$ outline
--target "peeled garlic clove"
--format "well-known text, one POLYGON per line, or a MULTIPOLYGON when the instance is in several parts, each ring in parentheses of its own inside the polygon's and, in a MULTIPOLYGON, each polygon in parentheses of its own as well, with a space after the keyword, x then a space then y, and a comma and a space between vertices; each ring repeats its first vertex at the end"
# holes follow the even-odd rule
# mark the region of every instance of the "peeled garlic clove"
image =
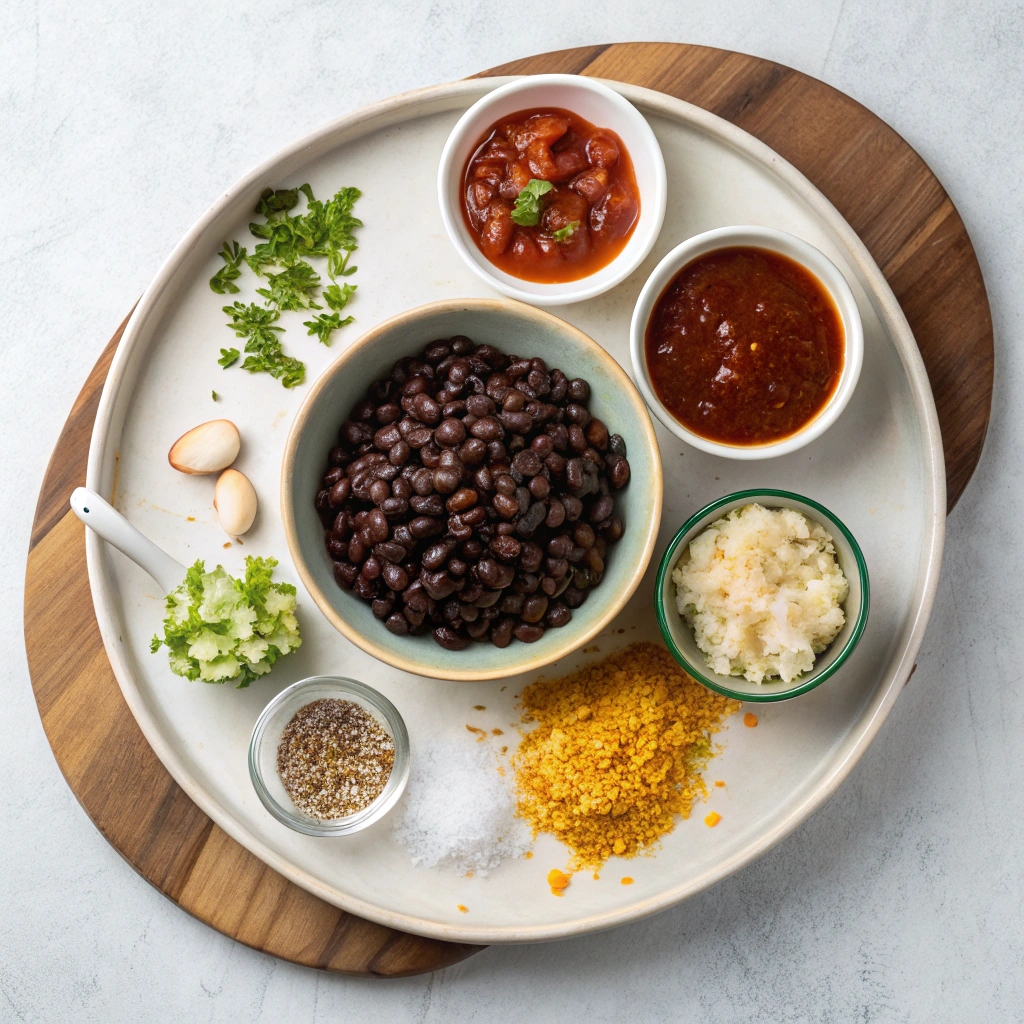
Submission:
POLYGON ((235 537, 245 534, 251 527, 257 514, 257 497, 253 485, 245 475, 235 469, 227 469, 218 478, 215 488, 214 506, 217 510, 219 522, 228 535, 235 537))
POLYGON ((234 423, 225 419, 216 419, 195 427, 180 437, 169 450, 168 459, 172 467, 181 472, 194 475, 208 474, 224 470, 234 462, 240 450, 240 434, 234 423))

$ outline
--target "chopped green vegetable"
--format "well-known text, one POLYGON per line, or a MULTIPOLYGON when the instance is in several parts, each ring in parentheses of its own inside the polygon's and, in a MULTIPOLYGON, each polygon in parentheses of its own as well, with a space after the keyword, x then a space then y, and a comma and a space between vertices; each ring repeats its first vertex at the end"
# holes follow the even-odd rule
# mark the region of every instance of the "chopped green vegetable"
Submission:
POLYGON ((308 329, 308 335, 318 337, 319 341, 326 346, 330 346, 332 333, 354 321, 354 316, 349 316, 343 319, 337 311, 329 314, 323 313, 317 315, 313 320, 303 322, 308 329))
MULTIPOLYGON (((237 336, 246 339, 242 368, 251 372, 268 372, 286 387, 294 387, 303 382, 306 368, 300 360, 284 355, 278 335, 284 328, 274 325, 282 311, 318 310, 324 308, 316 301, 322 277, 306 260, 313 257, 325 257, 330 280, 353 275, 358 267, 349 266, 349 259, 358 246, 353 232, 363 224, 351 211, 362 193, 355 187, 342 188, 326 204, 316 199, 308 183, 293 189, 264 189, 254 211, 266 218, 265 224, 250 223, 251 234, 261 240, 250 255, 236 242, 225 244, 221 255, 226 265, 210 282, 211 288, 221 294, 240 291, 232 282, 241 275, 241 263, 245 263, 257 274, 267 278, 267 287, 256 289, 270 309, 237 301, 224 309, 237 336), (306 211, 297 215, 290 212, 300 203, 300 195, 306 198, 306 211)), ((334 331, 352 322, 352 316, 343 319, 337 314, 348 304, 356 286, 332 283, 323 290, 323 296, 332 313, 318 315, 304 325, 327 346, 334 331)), ((241 357, 238 348, 222 348, 219 364, 227 369, 241 357)))
POLYGON ((265 188, 261 195, 254 212, 270 219, 274 218, 281 214, 286 213, 297 205, 299 192, 298 188, 276 190, 269 188, 265 188))
POLYGON ((283 311, 293 310, 318 309, 323 308, 314 301, 316 291, 320 283, 320 276, 311 265, 303 261, 299 261, 279 273, 266 275, 271 287, 258 289, 256 293, 267 299, 267 304, 283 311))
POLYGON ((211 397, 213 401, 218 401, 219 399, 218 393, 214 390, 212 390, 211 393, 211 397))
MULTIPOLYGON (((238 337, 246 338, 244 350, 247 355, 241 367, 252 373, 265 372, 280 380, 287 389, 303 383, 306 367, 300 360, 284 355, 280 341, 275 332, 282 332, 283 328, 274 326, 281 313, 277 310, 264 309, 254 303, 247 306, 237 300, 233 305, 223 307, 223 312, 232 317, 229 325, 238 337)), ((228 355, 226 351, 222 356, 221 365, 230 365, 235 360, 224 362, 228 355)))
POLYGON ((350 255, 358 246, 353 233, 363 223, 352 215, 352 208, 362 193, 356 188, 342 188, 326 204, 316 199, 307 183, 297 189, 307 197, 307 209, 304 214, 292 215, 284 212, 263 224, 250 223, 250 231, 254 236, 266 240, 256 245, 247 263, 258 274, 268 265, 290 266, 303 258, 327 257, 329 274, 332 279, 354 273, 357 268, 346 266, 350 255))
POLYGON ((225 242, 219 254, 226 264, 209 281, 210 288, 217 294, 236 293, 240 290, 233 282, 241 275, 240 265, 246 257, 246 249, 239 246, 238 241, 230 243, 225 242))
POLYGON ((531 179, 518 195, 511 213, 511 220, 521 226, 534 226, 539 223, 541 210, 540 205, 540 198, 554 188, 553 184, 549 181, 538 179, 531 179))
POLYGON ((336 311, 340 311, 347 305, 358 286, 346 283, 340 286, 335 284, 326 287, 323 291, 323 296, 329 308, 336 311))
POLYGON ((247 687, 251 682, 270 671, 277 659, 302 645, 295 614, 296 588, 288 584, 272 582, 272 571, 278 564, 276 559, 248 556, 244 581, 232 577, 219 565, 208 574, 201 559, 188 569, 184 582, 167 596, 163 638, 155 634, 150 649, 155 654, 161 646, 168 646, 171 672, 189 679, 215 683, 237 680, 238 688, 247 687))
POLYGON ((552 236, 557 242, 562 243, 568 241, 569 239, 580 225, 580 221, 572 221, 562 228, 552 232, 552 236))

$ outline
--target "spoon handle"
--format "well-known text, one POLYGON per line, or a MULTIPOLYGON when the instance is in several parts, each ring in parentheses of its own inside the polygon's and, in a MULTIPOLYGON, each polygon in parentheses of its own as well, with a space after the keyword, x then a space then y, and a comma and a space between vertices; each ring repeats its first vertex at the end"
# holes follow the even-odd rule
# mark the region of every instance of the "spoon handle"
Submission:
POLYGON ((97 493, 84 487, 77 487, 70 498, 71 507, 79 519, 106 541, 111 544, 146 571, 161 587, 166 595, 183 582, 186 572, 185 568, 141 533, 97 493))

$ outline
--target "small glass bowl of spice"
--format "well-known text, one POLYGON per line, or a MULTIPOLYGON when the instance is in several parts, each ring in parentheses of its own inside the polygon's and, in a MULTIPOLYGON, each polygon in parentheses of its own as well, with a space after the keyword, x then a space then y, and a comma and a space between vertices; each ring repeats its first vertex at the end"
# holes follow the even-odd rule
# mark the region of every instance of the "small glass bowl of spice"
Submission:
POLYGON ((249 748, 249 773, 260 800, 275 818, 297 831, 313 836, 339 836, 354 833, 377 821, 393 807, 405 789, 409 773, 409 738, 403 719, 393 704, 377 691, 353 679, 318 675, 291 685, 266 706, 255 726, 249 748))

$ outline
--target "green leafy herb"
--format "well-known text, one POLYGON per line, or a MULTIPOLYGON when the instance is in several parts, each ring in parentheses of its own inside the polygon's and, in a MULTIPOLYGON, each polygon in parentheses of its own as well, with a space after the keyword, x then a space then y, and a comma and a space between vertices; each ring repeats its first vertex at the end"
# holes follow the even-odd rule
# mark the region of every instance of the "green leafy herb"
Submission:
POLYGON ((213 401, 218 401, 219 399, 218 393, 214 390, 212 390, 211 393, 211 397, 213 401))
MULTIPOLYGON (((284 328, 275 325, 281 311, 316 310, 324 308, 316 301, 322 277, 306 260, 313 257, 326 258, 328 275, 332 281, 353 275, 358 268, 348 263, 357 246, 355 232, 363 223, 351 212, 362 193, 354 187, 340 189, 327 203, 316 199, 308 183, 292 189, 264 189, 254 211, 266 218, 265 223, 250 223, 250 231, 259 241, 250 255, 236 242, 223 247, 225 266, 210 282, 212 289, 221 294, 240 291, 232 282, 240 276, 242 262, 267 280, 267 286, 256 290, 270 309, 237 301, 231 306, 224 307, 236 336, 246 339, 242 368, 252 372, 268 372, 286 387, 293 387, 303 382, 306 369, 301 361, 284 354, 278 335, 284 328), (304 212, 293 213, 302 196, 307 204, 304 212)), ((323 289, 323 298, 332 311, 305 322, 309 333, 328 346, 333 332, 353 321, 353 317, 342 318, 338 313, 348 304, 355 290, 355 285, 333 283, 323 289)), ((223 348, 218 363, 226 369, 242 356, 237 348, 223 348)))
POLYGON ((320 276, 311 265, 303 261, 299 261, 279 273, 266 275, 270 287, 257 289, 257 293, 265 298, 268 304, 282 311, 311 309, 323 308, 314 301, 316 291, 320 283, 320 276))
POLYGON ((273 219, 297 206, 299 192, 298 188, 276 190, 269 188, 265 188, 261 195, 254 212, 270 219, 273 219))
POLYGON ((247 687, 251 682, 270 671, 277 659, 302 645, 295 614, 296 588, 288 584, 271 582, 277 560, 248 556, 244 581, 230 576, 220 565, 208 574, 201 559, 188 569, 183 583, 167 596, 163 638, 156 634, 151 641, 151 652, 156 653, 162 645, 168 647, 171 672, 189 679, 215 683, 236 680, 239 688, 247 687))
POLYGON ((226 264, 210 279, 209 284, 212 290, 217 294, 236 293, 240 290, 233 282, 240 277, 241 273, 240 265, 246 257, 246 249, 239 246, 238 241, 230 243, 225 242, 219 254, 226 264))
POLYGON ((540 205, 540 198, 555 188, 551 182, 540 179, 531 179, 518 195, 511 213, 511 219, 520 226, 534 226, 539 223, 541 210, 540 205))
POLYGON ((323 292, 323 296, 329 308, 336 311, 339 311, 345 308, 358 286, 346 283, 340 286, 335 284, 326 287, 323 292))
MULTIPOLYGON (((248 354, 242 364, 242 368, 252 373, 265 372, 280 380, 287 389, 303 383, 306 367, 300 360, 284 355, 278 335, 284 329, 274 325, 281 315, 279 311, 260 307, 254 303, 247 306, 237 300, 233 305, 223 307, 223 312, 232 317, 229 325, 238 337, 247 339, 243 350, 248 354)), ((226 351, 222 356, 221 364, 226 366, 232 363, 223 361, 227 356, 226 351)))
POLYGON ((303 322, 308 329, 308 335, 318 337, 319 341, 326 346, 330 346, 332 333, 354 321, 354 316, 349 316, 343 319, 337 311, 329 314, 323 313, 316 316, 313 320, 303 322))
POLYGON ((342 188, 326 204, 316 199, 307 183, 297 189, 307 197, 307 209, 304 214, 292 215, 285 213, 262 224, 250 223, 250 230, 254 236, 266 240, 256 245, 247 262, 255 272, 262 273, 264 267, 274 264, 287 267, 306 257, 326 257, 328 262, 328 274, 333 279, 354 273, 357 268, 347 266, 350 255, 358 246, 353 233, 363 223, 352 215, 352 208, 362 193, 356 188, 342 188))
POLYGON ((572 221, 562 228, 552 232, 552 236, 558 243, 563 243, 569 240, 569 239, 580 225, 580 221, 572 221))

